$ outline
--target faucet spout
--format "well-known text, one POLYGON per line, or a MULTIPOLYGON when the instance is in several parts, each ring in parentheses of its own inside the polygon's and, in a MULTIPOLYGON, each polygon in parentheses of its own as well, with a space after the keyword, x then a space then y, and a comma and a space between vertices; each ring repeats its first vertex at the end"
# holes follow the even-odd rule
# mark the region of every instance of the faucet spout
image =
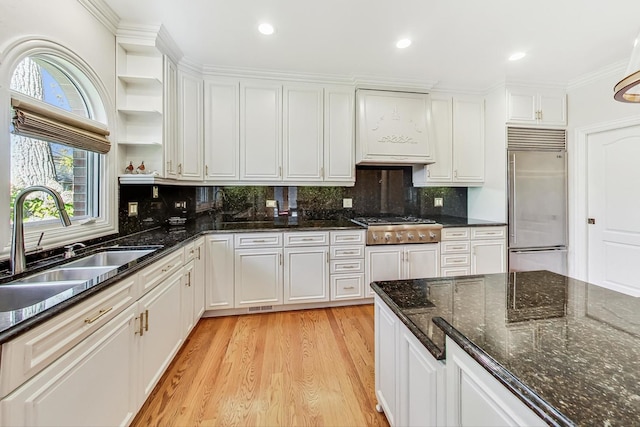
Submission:
POLYGON ((31 186, 21 191, 16 197, 14 204, 14 217, 10 261, 11 271, 13 275, 24 271, 26 264, 24 241, 24 228, 23 224, 24 218, 24 203, 28 194, 39 191, 47 193, 52 196, 59 212, 61 221, 63 226, 67 227, 71 225, 71 221, 67 213, 64 208, 64 202, 60 194, 51 188, 44 186, 31 186))

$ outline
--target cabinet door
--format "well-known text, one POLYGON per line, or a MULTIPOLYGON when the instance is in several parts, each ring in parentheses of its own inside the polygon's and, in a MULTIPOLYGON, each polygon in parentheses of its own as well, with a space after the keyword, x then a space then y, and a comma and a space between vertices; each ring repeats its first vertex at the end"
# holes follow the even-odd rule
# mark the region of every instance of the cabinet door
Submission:
POLYGON ((297 181, 322 181, 323 155, 323 89, 315 86, 285 86, 283 94, 283 164, 284 180, 297 181))
POLYGON ((142 317, 143 328, 139 343, 139 355, 140 389, 141 404, 145 401, 178 350, 182 342, 181 301, 183 277, 182 269, 155 288, 138 301, 138 321, 142 317))
POLYGON ((106 324, 100 329, 4 399, 1 404, 0 424, 4 426, 12 425, 31 426, 105 426, 128 425, 136 414, 137 409, 136 388, 136 379, 138 374, 136 363, 136 332, 139 324, 136 320, 136 305, 134 304, 106 324))
POLYGON ((484 100, 480 98, 454 97, 453 102, 453 178, 454 182, 482 183, 484 179, 485 156, 484 137, 484 100))
POLYGON ((445 426, 445 409, 444 388, 445 378, 444 365, 435 359, 405 326, 401 324, 398 336, 399 342, 398 379, 399 383, 398 406, 398 425, 405 426, 445 426))
POLYGON ((411 279, 434 277, 439 277, 439 244, 421 244, 423 245, 408 246, 405 250, 405 254, 404 256, 406 269, 404 278, 411 279))
POLYGON ((439 97, 432 94, 431 113, 431 126, 433 138, 431 142, 435 163, 431 164, 427 166, 428 173, 427 182, 451 182, 453 178, 453 116, 452 97, 439 97))
POLYGON ((204 176, 203 171, 203 152, 204 148, 203 129, 203 83, 200 77, 180 71, 178 75, 178 95, 179 103, 178 136, 178 179, 195 180, 202 180, 204 176))
POLYGON ((531 124, 535 124, 537 120, 537 112, 538 108, 537 101, 537 95, 534 90, 523 88, 515 88, 507 90, 507 121, 512 123, 531 124))
POLYGON ((375 382, 376 396, 378 403, 376 409, 381 412, 384 411, 386 418, 391 426, 398 425, 396 420, 398 396, 397 379, 398 352, 397 338, 399 331, 398 319, 382 301, 376 295, 374 308, 375 350, 375 382))
POLYGON ((282 117, 282 89, 281 85, 259 82, 242 82, 240 88, 240 160, 240 179, 250 181, 277 181, 282 179, 282 169, 281 165, 282 153, 281 131, 282 117))
POLYGON ((182 305, 181 309, 182 325, 183 325, 182 336, 186 337, 189 333, 195 324, 194 322, 195 302, 195 289, 194 285, 195 271, 195 259, 186 264, 183 268, 181 301, 182 305))
POLYGON ((231 233, 226 235, 216 235, 206 237, 206 310, 212 310, 219 309, 234 308, 234 237, 231 233))
POLYGON ((286 248, 284 252, 284 303, 289 304, 296 303, 329 301, 329 266, 328 247, 322 247, 292 248, 286 248))
POLYGON ((567 122, 567 117, 566 94, 561 91, 550 91, 539 91, 538 101, 539 103, 539 123, 544 125, 559 126, 566 126, 567 122))
POLYGON ((488 240, 486 241, 471 241, 471 274, 482 274, 503 273, 507 271, 506 264, 506 240, 488 240))
POLYGON ((206 267, 205 256, 205 239, 200 237, 196 242, 194 247, 195 251, 194 268, 192 280, 194 289, 194 324, 198 322, 205 310, 206 267))
POLYGON ((239 131, 240 127, 239 120, 239 82, 235 80, 206 80, 205 84, 204 107, 204 132, 205 180, 216 181, 237 181, 240 176, 239 170, 240 162, 239 150, 240 140, 239 131))
POLYGON ((365 287, 365 296, 373 296, 374 293, 370 287, 370 283, 374 281, 393 280, 398 280, 403 278, 403 263, 402 261, 404 252, 402 246, 394 245, 381 247, 366 247, 365 252, 366 256, 365 287))
POLYGON ((177 97, 177 67, 166 55, 164 58, 164 77, 163 122, 163 141, 165 162, 164 175, 167 178, 177 179, 178 175, 178 152, 177 143, 178 138, 177 123, 178 118, 177 97))
POLYGON ((283 304, 282 258, 283 254, 282 249, 275 248, 263 249, 244 249, 235 251, 235 308, 245 307, 283 304))
POLYGON ((324 181, 350 183, 355 182, 355 156, 354 125, 355 120, 354 113, 354 88, 327 87, 324 91, 324 181))

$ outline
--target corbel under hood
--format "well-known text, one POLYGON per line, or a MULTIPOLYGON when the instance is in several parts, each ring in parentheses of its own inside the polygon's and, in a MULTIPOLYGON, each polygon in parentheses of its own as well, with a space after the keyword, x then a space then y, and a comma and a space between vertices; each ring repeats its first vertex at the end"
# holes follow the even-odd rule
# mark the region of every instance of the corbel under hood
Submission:
POLYGON ((435 162, 430 143, 431 102, 429 94, 421 93, 384 91, 365 89, 357 89, 356 94, 357 115, 356 120, 356 164, 363 165, 403 165, 430 164, 435 162))

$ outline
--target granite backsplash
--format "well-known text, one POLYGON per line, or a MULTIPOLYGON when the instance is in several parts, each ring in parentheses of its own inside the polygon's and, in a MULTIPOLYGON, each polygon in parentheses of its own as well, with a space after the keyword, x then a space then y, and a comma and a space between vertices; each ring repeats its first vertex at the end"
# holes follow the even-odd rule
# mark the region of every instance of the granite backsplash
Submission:
POLYGON ((412 187, 411 167, 357 167, 355 187, 284 186, 223 186, 121 185, 119 191, 119 217, 121 233, 135 232, 166 223, 170 217, 182 217, 189 220, 201 215, 221 216, 226 221, 249 221, 262 220, 279 216, 298 216, 307 219, 336 219, 342 217, 385 215, 411 215, 425 217, 445 215, 466 217, 467 213, 467 188, 451 187, 412 187), (134 216, 128 216, 129 202, 138 202, 138 213, 134 216), (344 198, 352 199, 353 208, 342 208, 344 198), (434 207, 435 197, 443 198, 443 207, 434 207), (276 207, 266 207, 267 200, 276 200, 276 207), (157 187, 157 195, 154 199, 154 187, 157 187))

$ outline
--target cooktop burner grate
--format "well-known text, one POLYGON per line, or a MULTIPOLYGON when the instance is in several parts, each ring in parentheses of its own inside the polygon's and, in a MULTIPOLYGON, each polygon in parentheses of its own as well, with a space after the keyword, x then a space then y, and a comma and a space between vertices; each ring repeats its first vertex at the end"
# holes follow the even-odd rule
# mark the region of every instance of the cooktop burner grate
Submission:
POLYGON ((435 224, 434 220, 412 216, 391 216, 389 217, 358 217, 353 219, 352 221, 365 226, 376 225, 389 225, 412 224, 435 224))

